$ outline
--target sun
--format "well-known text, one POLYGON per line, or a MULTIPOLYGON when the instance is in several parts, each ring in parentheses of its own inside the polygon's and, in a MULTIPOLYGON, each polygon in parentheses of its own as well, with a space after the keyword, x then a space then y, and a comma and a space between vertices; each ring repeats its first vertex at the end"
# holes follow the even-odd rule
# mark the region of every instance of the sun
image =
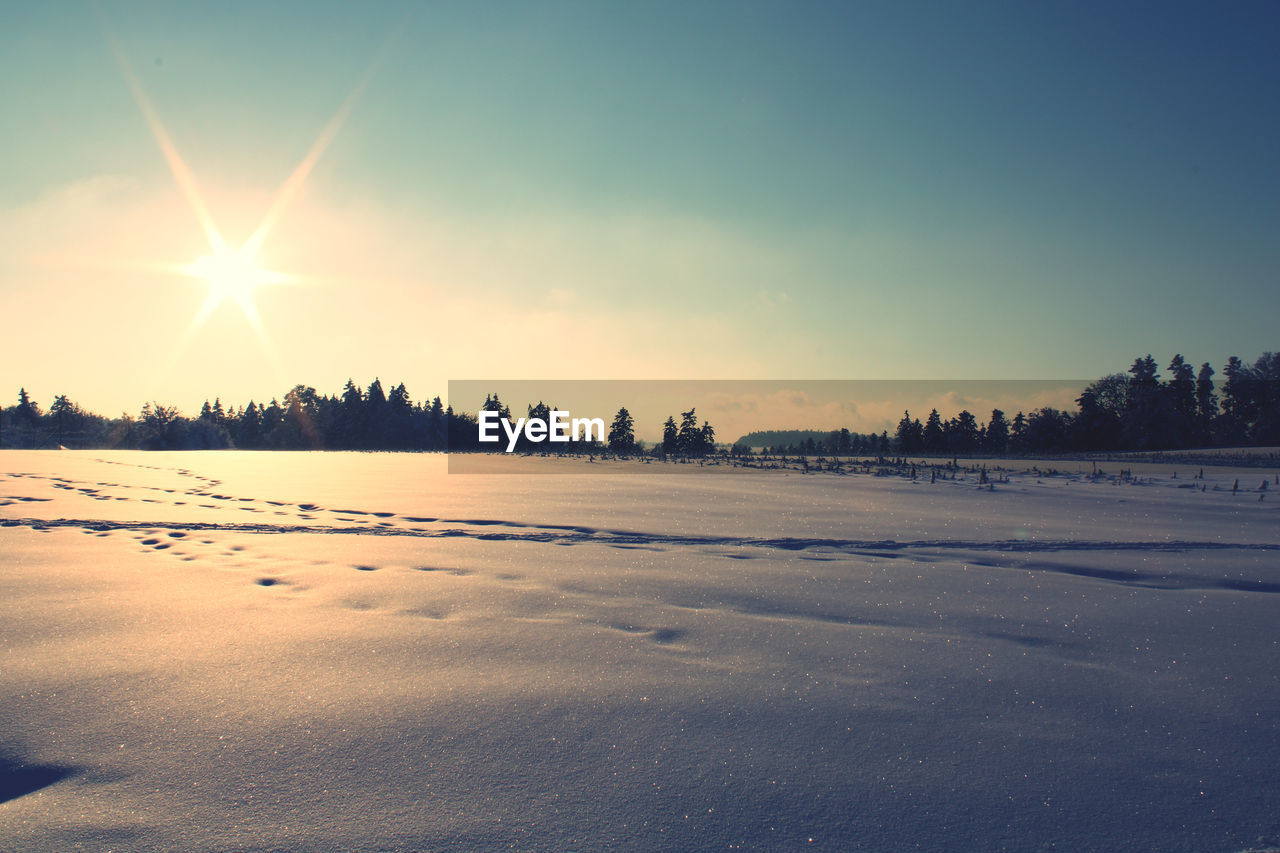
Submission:
POLYGON ((247 305, 251 305, 254 290, 261 285, 282 283, 287 280, 286 276, 266 269, 260 264, 255 254, 247 247, 236 250, 224 246, 215 248, 209 253, 201 256, 186 268, 189 275, 207 282, 209 289, 208 296, 219 304, 228 300, 235 301, 242 309, 247 305))
POLYGON ((380 52, 325 126, 300 162, 281 187, 252 236, 238 250, 227 244, 215 223, 194 176, 180 154, 118 42, 108 31, 107 40, 125 81, 167 164, 178 187, 198 221, 208 241, 210 251, 188 264, 163 264, 146 266, 202 280, 207 286, 207 296, 177 346, 181 352, 209 318, 224 302, 231 301, 237 305, 268 352, 271 346, 254 300, 256 291, 262 286, 289 283, 305 283, 304 279, 270 270, 258 259, 258 252, 286 209, 299 192, 322 155, 336 136, 381 63, 386 47, 380 52))
POLYGON ((220 239, 213 239, 210 252, 201 256, 191 263, 178 268, 180 273, 204 282, 207 287, 205 299, 190 327, 189 334, 194 333, 225 302, 229 301, 237 305, 255 331, 263 335, 262 323, 254 300, 255 292, 262 286, 294 282, 294 277, 265 268, 258 258, 254 241, 238 249, 228 246, 220 239))

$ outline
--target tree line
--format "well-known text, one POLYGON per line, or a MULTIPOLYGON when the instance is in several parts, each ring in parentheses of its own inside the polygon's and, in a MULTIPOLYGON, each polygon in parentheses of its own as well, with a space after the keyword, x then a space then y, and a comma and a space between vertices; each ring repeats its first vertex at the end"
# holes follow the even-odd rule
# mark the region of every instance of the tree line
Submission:
MULTIPOLYGON (((762 446, 770 453, 873 455, 924 453, 957 454, 1027 454, 1280 445, 1280 354, 1266 352, 1250 365, 1233 356, 1224 367, 1220 386, 1208 362, 1196 370, 1179 354, 1173 357, 1165 379, 1151 354, 1136 359, 1126 373, 1107 374, 1083 389, 1072 412, 1045 407, 1009 416, 995 408, 983 423, 967 409, 945 420, 935 408, 923 421, 905 412, 893 433, 863 434, 842 430, 748 434, 747 439, 769 436, 776 441, 762 446)), ((47 413, 21 388, 16 404, 0 410, 0 446, 147 449, 491 450, 496 446, 478 444, 477 416, 445 406, 439 396, 415 403, 402 382, 386 393, 377 378, 364 390, 350 380, 338 396, 322 395, 310 386, 296 385, 280 400, 225 407, 220 399, 205 402, 197 416, 185 417, 176 407, 148 402, 137 415, 108 418, 85 410, 62 394, 55 398, 47 413)), ((715 428, 692 409, 664 421, 661 441, 648 448, 635 438, 634 418, 624 406, 615 415, 604 440, 541 446, 522 440, 517 449, 575 451, 695 457, 717 452, 715 428)), ((491 393, 479 408, 510 417, 510 408, 491 393)), ((540 402, 526 406, 529 417, 548 418, 554 406, 540 402)), ((741 440, 731 452, 741 454, 747 449, 741 440)))
POLYGON ((1126 373, 1112 373, 1089 384, 1075 401, 1077 408, 1073 413, 1045 406, 1010 418, 996 408, 985 423, 978 423, 973 413, 962 411, 944 422, 935 408, 922 423, 905 412, 895 431, 895 450, 902 452, 1022 454, 1115 451, 1151 451, 1216 447, 1271 446, 1280 444, 1280 354, 1266 352, 1249 366, 1236 357, 1229 358, 1220 388, 1215 384, 1213 367, 1204 362, 1196 372, 1180 353, 1169 362, 1167 379, 1161 377, 1158 364, 1150 354, 1136 359, 1126 373))
POLYGON ((112 420, 84 410, 61 395, 44 414, 24 390, 20 390, 18 404, 5 410, 0 418, 0 443, 9 447, 50 447, 142 449, 368 449, 405 450, 444 447, 451 416, 438 397, 419 405, 413 402, 402 382, 387 394, 377 378, 364 391, 349 380, 340 396, 322 395, 310 386, 297 385, 282 397, 264 405, 251 400, 244 407, 224 406, 221 400, 205 401, 197 417, 185 417, 175 406, 147 402, 136 417, 126 413, 112 420))
POLYGON ((738 439, 734 446, 741 452, 745 448, 759 448, 767 455, 882 456, 894 452, 897 448, 887 432, 862 434, 844 428, 837 430, 826 431, 816 430, 768 430, 751 432, 738 439))
MULTIPOLYGON (((322 395, 310 386, 299 385, 264 406, 252 400, 242 407, 225 406, 220 399, 205 401, 197 417, 185 417, 176 407, 153 402, 145 404, 136 418, 126 413, 112 420, 86 410, 60 394, 47 413, 22 388, 16 404, 0 410, 0 447, 43 448, 56 447, 162 450, 243 449, 300 450, 420 450, 489 451, 505 449, 505 443, 495 445, 478 442, 478 416, 446 406, 438 396, 416 404, 402 382, 387 393, 377 378, 364 390, 349 379, 340 395, 322 395)), ((538 445, 522 438, 516 449, 526 451, 605 452, 628 455, 647 451, 644 443, 636 439, 633 418, 625 407, 618 410, 605 437, 538 445)), ((649 451, 659 455, 701 456, 715 451, 715 430, 705 419, 699 427, 694 408, 684 413, 679 427, 668 417, 669 436, 649 451)), ((488 395, 478 411, 493 411, 509 419, 512 411, 496 394, 488 395)), ((528 417, 549 420, 553 406, 540 401, 527 407, 528 417)))
POLYGON ((1280 445, 1280 354, 1266 352, 1250 365, 1232 356, 1224 368, 1222 386, 1215 385, 1213 368, 1205 362, 1196 370, 1178 353, 1167 366, 1168 378, 1161 378, 1159 365, 1150 354, 1136 359, 1126 373, 1112 373, 1089 384, 1076 400, 1075 412, 1043 407, 1009 417, 1001 409, 993 409, 984 423, 966 409, 946 420, 933 408, 923 422, 906 411, 892 433, 859 435, 845 429, 825 432, 806 430, 754 432, 738 440, 773 454, 819 455, 956 454, 1055 454, 1076 452, 1153 451, 1194 448, 1280 445))

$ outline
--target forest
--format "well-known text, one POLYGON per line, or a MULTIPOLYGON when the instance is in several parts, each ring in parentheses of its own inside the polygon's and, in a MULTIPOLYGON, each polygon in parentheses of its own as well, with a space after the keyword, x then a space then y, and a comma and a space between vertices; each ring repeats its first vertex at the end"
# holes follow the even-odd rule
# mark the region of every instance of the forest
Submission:
MULTIPOLYGON (((1165 377, 1151 355, 1137 358, 1126 372, 1105 375, 1082 389, 1073 412, 1044 407, 1010 416, 997 408, 984 418, 963 410, 946 419, 935 409, 922 420, 905 411, 894 431, 862 434, 844 429, 829 431, 804 430, 750 433, 729 447, 716 442, 715 428, 692 409, 669 417, 661 426, 662 439, 649 447, 636 439, 634 419, 625 407, 615 415, 605 443, 571 442, 559 447, 566 452, 702 456, 717 452, 744 454, 752 447, 775 453, 851 455, 926 454, 1024 455, 1280 445, 1280 354, 1266 352, 1250 365, 1232 356, 1224 367, 1220 384, 1208 362, 1196 370, 1179 354, 1171 360, 1165 377)), ((302 384, 264 405, 251 400, 241 406, 206 400, 196 416, 187 416, 173 406, 150 401, 137 414, 108 418, 85 410, 62 394, 45 411, 21 388, 14 404, 0 410, 0 448, 45 448, 333 450, 478 450, 476 416, 444 404, 439 396, 416 403, 402 382, 387 393, 378 378, 363 389, 349 379, 340 395, 324 395, 302 384)), ((510 417, 511 409, 492 393, 478 407, 510 417)), ((526 404, 529 417, 545 417, 554 406, 542 402, 526 404)))

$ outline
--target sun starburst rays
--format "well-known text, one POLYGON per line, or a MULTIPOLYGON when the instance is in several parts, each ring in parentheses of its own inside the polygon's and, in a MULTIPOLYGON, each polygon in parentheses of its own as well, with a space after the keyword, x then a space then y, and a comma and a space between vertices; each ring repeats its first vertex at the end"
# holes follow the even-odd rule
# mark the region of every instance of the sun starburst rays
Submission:
POLYGON ((227 301, 235 302, 260 337, 265 337, 265 332, 253 298, 254 291, 261 286, 292 283, 298 280, 295 276, 268 269, 260 265, 255 252, 247 245, 235 251, 224 244, 191 263, 178 268, 183 274, 203 280, 208 286, 206 297, 192 324, 194 334, 220 305, 227 301))
POLYGON ((275 194, 262 219, 246 242, 238 249, 228 243, 216 225, 193 173, 182 157, 120 46, 108 30, 105 35, 128 88, 165 160, 178 188, 197 220, 209 245, 209 252, 189 264, 148 265, 173 273, 201 280, 208 287, 205 297, 178 345, 180 352, 219 308, 228 301, 236 305, 265 348, 272 349, 254 298, 255 291, 264 286, 301 282, 301 277, 267 269, 258 258, 264 241, 301 190, 314 167, 339 132, 372 78, 385 50, 381 51, 323 128, 302 159, 275 194))
POLYGON ((107 39, 114 57, 133 98, 144 118, 180 190, 194 213, 212 248, 216 249, 225 245, 222 237, 215 225, 194 176, 178 152, 145 91, 134 73, 117 41, 108 32, 107 39))

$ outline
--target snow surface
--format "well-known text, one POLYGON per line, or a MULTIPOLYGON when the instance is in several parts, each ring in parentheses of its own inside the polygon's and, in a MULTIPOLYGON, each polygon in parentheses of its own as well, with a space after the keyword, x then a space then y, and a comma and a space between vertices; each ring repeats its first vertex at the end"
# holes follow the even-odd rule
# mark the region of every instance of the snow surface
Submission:
POLYGON ((1271 470, 1143 466, 1137 483, 1072 462, 1053 475, 1020 464, 990 491, 964 470, 954 480, 743 470, 669 477, 663 469, 551 476, 448 475, 442 456, 405 454, 2 452, 0 466, 0 850, 820 849, 825 850, 1263 850, 1280 843, 1280 486, 1271 470))

